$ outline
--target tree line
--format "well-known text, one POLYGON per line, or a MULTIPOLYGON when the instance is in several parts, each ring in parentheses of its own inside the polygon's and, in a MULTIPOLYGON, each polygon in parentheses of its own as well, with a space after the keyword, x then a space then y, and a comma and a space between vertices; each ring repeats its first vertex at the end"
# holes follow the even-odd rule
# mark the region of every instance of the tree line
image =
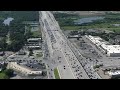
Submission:
POLYGON ((34 16, 35 14, 33 11, 34 14, 31 15, 29 14, 33 12, 22 11, 21 12, 15 11, 15 12, 13 11, 11 15, 12 16, 16 16, 12 18, 17 18, 12 21, 11 22, 9 26, 6 26, 3 24, 3 20, 0 20, 0 43, 1 41, 0 46, 0 50, 3 51, 9 50, 10 51, 15 51, 15 52, 21 49, 22 47, 26 42, 29 37, 30 39, 30 37, 32 34, 30 30, 25 31, 25 26, 26 25, 22 24, 22 22, 28 20, 26 21, 36 20, 38 19, 39 20, 37 16, 34 16), (9 35, 9 39, 11 43, 8 44, 7 42, 8 38, 7 35, 9 35), (21 15, 18 15, 19 14, 21 15))

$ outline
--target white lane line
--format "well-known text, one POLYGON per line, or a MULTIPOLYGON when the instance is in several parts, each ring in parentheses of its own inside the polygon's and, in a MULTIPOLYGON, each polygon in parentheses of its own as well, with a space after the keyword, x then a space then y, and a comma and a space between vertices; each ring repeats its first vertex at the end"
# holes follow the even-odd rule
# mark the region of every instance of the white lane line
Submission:
POLYGON ((68 65, 68 68, 70 68, 70 70, 75 80, 75 77, 70 67, 70 65, 67 60, 64 54, 62 48, 61 51, 62 52, 65 59, 68 65))
MULTIPOLYGON (((62 49, 59 51, 61 51, 68 65, 68 68, 70 68, 70 70, 74 78, 75 78, 75 77, 70 67, 70 65, 67 60, 64 54, 62 49)), ((58 42, 59 44, 61 40, 59 40, 58 42)), ((60 48, 62 46, 58 44, 60 48)), ((55 38, 56 38, 56 37, 55 36, 55 38)))

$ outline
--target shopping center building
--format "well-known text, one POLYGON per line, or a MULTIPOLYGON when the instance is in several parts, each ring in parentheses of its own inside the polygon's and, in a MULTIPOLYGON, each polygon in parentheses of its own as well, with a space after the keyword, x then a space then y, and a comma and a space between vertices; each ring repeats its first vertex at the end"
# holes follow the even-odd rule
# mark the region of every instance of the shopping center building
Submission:
POLYGON ((97 46, 97 48, 98 48, 104 53, 108 55, 106 56, 115 57, 119 57, 120 55, 120 45, 112 45, 108 42, 97 36, 86 35, 86 39, 87 37, 93 44, 97 46))
POLYGON ((42 73, 42 71, 38 71, 32 70, 28 68, 21 65, 18 64, 20 63, 14 62, 9 62, 7 68, 12 69, 16 71, 23 73, 21 74, 30 75, 41 75, 42 73))

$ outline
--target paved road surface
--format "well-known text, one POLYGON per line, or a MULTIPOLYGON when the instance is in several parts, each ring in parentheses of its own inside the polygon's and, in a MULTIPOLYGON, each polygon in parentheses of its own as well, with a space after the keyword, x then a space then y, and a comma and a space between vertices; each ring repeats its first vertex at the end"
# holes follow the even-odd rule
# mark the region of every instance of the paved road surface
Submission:
MULTIPOLYGON (((64 58, 60 60, 65 64, 62 66, 66 67, 65 69, 61 66, 59 67, 61 67, 59 71, 61 74, 62 72, 63 77, 62 75, 63 80, 64 78, 65 80, 67 75, 68 77, 66 78, 70 78, 72 79, 76 78, 81 79, 87 79, 89 78, 85 71, 81 65, 73 52, 69 46, 67 42, 68 42, 61 30, 59 26, 52 13, 48 11, 41 11, 39 12, 40 16, 40 21, 42 29, 47 39, 46 40, 48 47, 50 55, 50 60, 54 60, 52 61, 56 62, 56 59, 53 57, 61 57, 61 56, 64 58), (69 73, 73 76, 71 76, 65 74, 69 73), (56 53, 55 54, 55 55, 52 54, 56 53), (56 52, 57 51, 59 52, 56 52)), ((61 63, 60 65, 62 65, 61 63)))

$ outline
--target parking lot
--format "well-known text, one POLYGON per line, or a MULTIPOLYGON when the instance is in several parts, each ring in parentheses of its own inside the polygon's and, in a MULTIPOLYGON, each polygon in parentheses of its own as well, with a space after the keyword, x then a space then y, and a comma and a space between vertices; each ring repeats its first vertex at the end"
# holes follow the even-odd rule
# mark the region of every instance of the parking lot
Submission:
POLYGON ((98 54, 98 53, 89 43, 85 42, 83 38, 80 38, 79 42, 78 40, 73 38, 74 39, 70 39, 71 42, 76 44, 78 49, 81 49, 83 51, 81 52, 82 56, 83 56, 87 58, 99 59, 103 57, 98 54))
POLYGON ((98 63, 98 59, 101 59, 102 58, 94 48, 86 42, 85 43, 84 39, 81 38, 79 41, 75 39, 70 39, 71 43, 75 45, 74 46, 78 49, 76 49, 75 54, 76 52, 79 53, 75 55, 77 56, 81 54, 83 56, 78 57, 78 59, 81 64, 86 72, 90 79, 100 79, 101 77, 94 71, 93 66, 97 64, 98 63), (82 45, 80 45, 81 43, 82 41, 82 45))
POLYGON ((92 79, 96 79, 101 78, 93 68, 93 66, 101 64, 104 64, 102 65, 107 67, 110 66, 116 66, 116 67, 120 65, 120 61, 119 57, 108 57, 103 53, 93 44, 83 36, 82 37, 80 40, 74 39, 70 39, 71 43, 75 44, 73 45, 79 50, 75 50, 81 53, 79 54, 82 54, 83 58, 80 58, 79 60, 81 64, 90 78, 92 79))

